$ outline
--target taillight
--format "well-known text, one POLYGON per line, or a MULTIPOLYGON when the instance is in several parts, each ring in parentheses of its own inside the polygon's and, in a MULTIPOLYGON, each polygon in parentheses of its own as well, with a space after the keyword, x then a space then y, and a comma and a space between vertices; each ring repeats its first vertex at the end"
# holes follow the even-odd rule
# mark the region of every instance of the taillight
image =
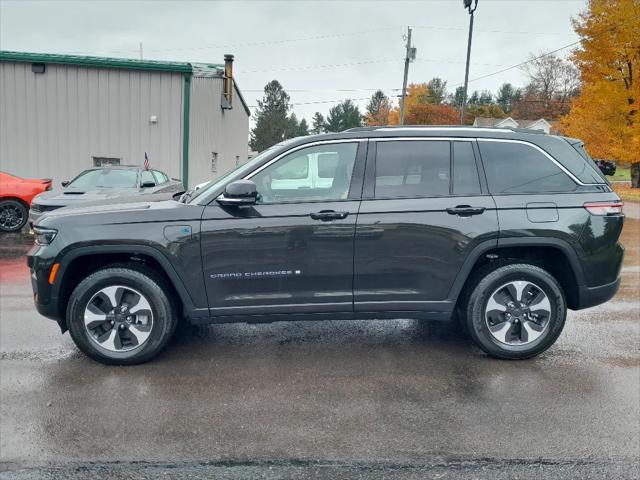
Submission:
POLYGON ((50 184, 48 184, 46 188, 46 191, 51 191, 52 189, 52 185, 50 184))
POLYGON ((607 215, 617 215, 622 213, 623 201, 615 201, 613 202, 592 202, 584 204, 584 208, 588 210, 592 215, 606 216, 607 215))

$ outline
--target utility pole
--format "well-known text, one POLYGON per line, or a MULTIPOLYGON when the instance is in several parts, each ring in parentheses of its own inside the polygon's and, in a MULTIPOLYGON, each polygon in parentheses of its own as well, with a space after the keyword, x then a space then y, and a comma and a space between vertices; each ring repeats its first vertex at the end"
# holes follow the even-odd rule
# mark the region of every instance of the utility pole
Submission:
POLYGON ((141 41, 139 44, 139 52, 140 60, 143 60, 143 46, 141 41))
POLYGON ((411 39, 412 29, 408 27, 407 37, 406 52, 404 69, 404 73, 402 93, 401 99, 400 118, 400 125, 404 125, 405 105, 408 76, 409 64, 412 59, 415 59, 416 49, 411 46, 411 39))
POLYGON ((470 16, 470 22, 469 27, 466 60, 465 77, 463 97, 461 108, 461 117, 460 124, 464 125, 466 105, 467 99, 468 81, 470 57, 471 45, 472 41, 472 37, 474 18, 474 13, 477 8, 478 0, 475 0, 475 3, 472 8, 472 0, 463 0, 464 8, 468 9, 470 16))

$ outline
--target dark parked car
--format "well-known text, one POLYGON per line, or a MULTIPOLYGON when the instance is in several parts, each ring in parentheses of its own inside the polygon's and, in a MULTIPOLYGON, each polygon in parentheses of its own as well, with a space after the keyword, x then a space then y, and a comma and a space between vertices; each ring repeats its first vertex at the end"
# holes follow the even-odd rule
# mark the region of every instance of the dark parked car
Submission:
POLYGON ((598 167, 604 175, 611 176, 615 175, 616 169, 616 164, 614 161, 599 159, 595 159, 594 161, 598 167))
POLYGON ((46 192, 34 197, 29 214, 29 221, 32 226, 44 213, 67 206, 84 204, 86 202, 104 201, 124 197, 162 193, 174 193, 185 189, 179 180, 169 178, 165 173, 158 170, 147 170, 138 166, 115 166, 111 167, 101 167, 85 170, 72 180, 62 182, 63 190, 46 192))
POLYGON ((151 359, 168 343, 180 318, 193 323, 254 322, 293 320, 408 318, 449 321, 457 318, 480 349, 498 358, 517 359, 535 356, 551 346, 563 330, 567 309, 582 309, 608 301, 618 290, 624 248, 617 242, 623 225, 622 204, 577 140, 518 130, 444 127, 392 128, 381 127, 299 138, 274 146, 238 169, 194 192, 183 195, 179 201, 145 202, 54 211, 35 224, 36 244, 28 255, 36 307, 44 315, 56 320, 64 333, 67 329, 80 349, 95 360, 111 364, 133 364, 151 359), (309 184, 308 172, 312 165, 320 182, 309 184))

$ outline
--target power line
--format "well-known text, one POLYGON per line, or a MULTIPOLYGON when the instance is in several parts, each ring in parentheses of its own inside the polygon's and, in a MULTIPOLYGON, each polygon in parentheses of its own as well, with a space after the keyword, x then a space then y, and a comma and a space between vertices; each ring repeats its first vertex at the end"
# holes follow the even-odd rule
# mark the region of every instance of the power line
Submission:
MULTIPOLYGON (((397 30, 405 28, 404 26, 391 26, 353 32, 347 32, 288 39, 276 39, 253 42, 236 43, 212 45, 202 45, 187 47, 148 49, 147 52, 171 52, 213 49, 249 47, 275 45, 298 42, 320 40, 350 36, 362 35, 386 31, 397 30)), ((516 34, 541 35, 565 35, 564 33, 556 32, 505 31, 499 30, 477 30, 483 33, 516 34)), ((421 29, 452 31, 457 31, 464 30, 464 27, 430 25, 414 26, 421 29)), ((106 50, 103 52, 112 53, 139 53, 139 49, 127 49, 123 50, 106 50)), ((72 54, 90 54, 93 52, 88 51, 72 50, 67 50, 63 53, 72 54)))
MULTIPOLYGON (((475 32, 489 33, 510 34, 540 35, 573 35, 573 33, 553 32, 542 32, 520 31, 489 30, 485 29, 479 29, 475 32)), ((443 30, 462 31, 466 31, 468 27, 452 27, 432 25, 425 25, 421 26, 414 26, 414 28, 423 29, 443 30)))
MULTIPOLYGON (((553 54, 581 43, 581 40, 578 40, 557 49, 550 51, 517 64, 497 71, 474 78, 468 81, 471 82, 486 78, 492 76, 520 67, 526 64, 539 59, 553 54)), ((463 85, 463 83, 459 83, 461 84, 452 85, 452 89, 463 85)))
MULTIPOLYGON (((295 66, 253 70, 238 70, 237 73, 247 74, 248 73, 257 73, 306 70, 328 68, 337 68, 373 64, 399 62, 404 61, 404 59, 381 59, 379 60, 367 60, 355 62, 350 62, 335 64, 321 64, 317 65, 295 66)), ((442 59, 416 59, 417 62, 456 64, 462 64, 466 62, 461 61, 442 59)), ((501 64, 475 63, 472 63, 472 65, 481 66, 501 66, 501 64)))
MULTIPOLYGON (((163 48, 161 49, 149 49, 146 51, 157 52, 161 52, 184 51, 214 49, 231 48, 236 48, 273 45, 307 41, 320 40, 375 33, 383 31, 396 30, 403 28, 402 26, 392 26, 360 31, 330 34, 288 39, 275 39, 262 41, 238 43, 211 45, 204 45, 189 47, 163 48)), ((106 50, 106 52, 113 53, 127 53, 138 52, 138 50, 106 50)), ((66 51, 66 53, 88 53, 85 51, 66 51)))
POLYGON ((328 68, 336 68, 350 66, 396 62, 402 61, 402 59, 386 59, 382 60, 370 60, 337 64, 331 64, 313 65, 301 66, 285 67, 273 69, 247 70, 241 70, 236 73, 250 73, 275 72, 282 71, 293 71, 328 68))

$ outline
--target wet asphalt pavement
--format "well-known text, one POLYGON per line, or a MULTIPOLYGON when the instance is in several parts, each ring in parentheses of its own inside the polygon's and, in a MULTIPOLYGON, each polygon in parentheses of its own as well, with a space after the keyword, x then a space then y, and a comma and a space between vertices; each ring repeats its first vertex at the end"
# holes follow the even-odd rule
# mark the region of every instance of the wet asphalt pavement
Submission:
POLYGON ((626 252, 622 288, 613 302, 588 310, 569 313, 565 329, 555 346, 537 359, 510 362, 490 359, 471 346, 453 326, 406 320, 219 325, 194 329, 182 329, 166 351, 151 363, 134 367, 105 367, 79 354, 68 335, 61 336, 56 324, 39 316, 33 306, 24 255, 30 239, 4 236, 0 241, 0 479, 179 478, 640 478, 640 207, 630 205, 623 235, 626 252))

